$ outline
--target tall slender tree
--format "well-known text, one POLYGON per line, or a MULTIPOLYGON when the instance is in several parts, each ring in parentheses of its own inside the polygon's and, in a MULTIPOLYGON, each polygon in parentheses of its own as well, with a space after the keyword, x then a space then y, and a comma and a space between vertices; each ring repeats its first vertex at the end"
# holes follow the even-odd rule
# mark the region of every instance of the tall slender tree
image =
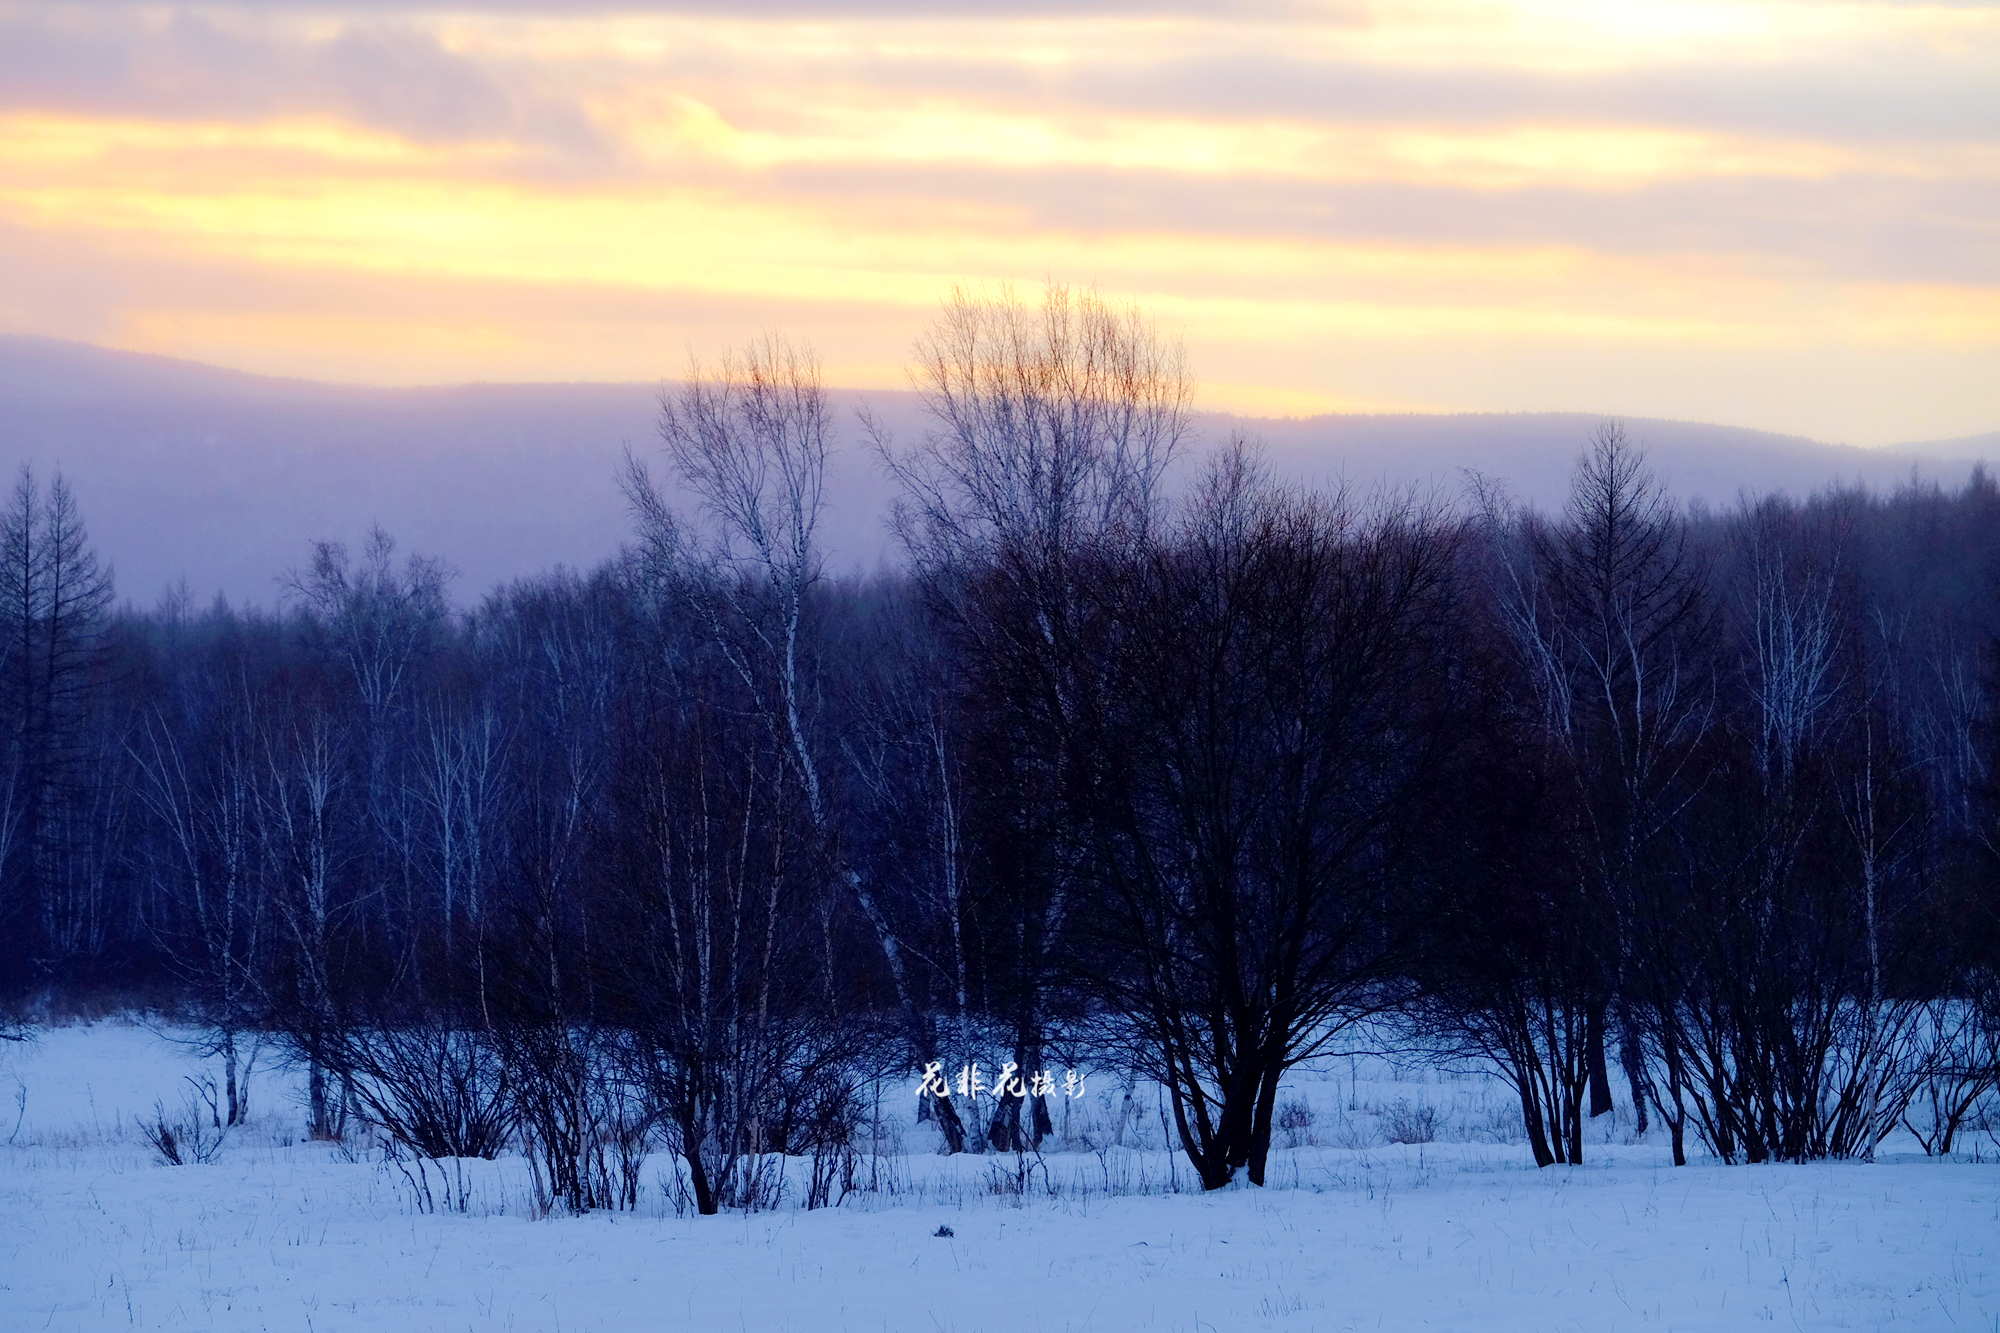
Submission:
MULTIPOLYGON (((979 896, 1000 969, 990 986, 1020 1070, 1040 1068, 1063 935, 1078 891, 1078 843, 1049 819, 1062 805, 1061 786, 1089 769, 1094 757, 1077 744, 1109 663, 1089 646, 1101 611, 1092 584, 1106 565, 1139 551, 1159 519, 1166 471, 1191 439, 1193 386, 1179 342, 1162 336, 1138 310, 1052 283, 1032 305, 1005 288, 996 296, 957 289, 917 344, 911 376, 928 422, 912 441, 899 442, 870 422, 878 452, 903 491, 891 522, 912 559, 923 596, 965 666, 966 716, 980 719, 979 784, 991 797, 962 815, 990 872, 979 896)), ((1035 1097, 1025 1135, 1018 1124, 1023 1098, 1008 1099, 990 1133, 1000 1147, 1039 1142, 1049 1126, 1046 1098, 1035 1097)))
POLYGON ((0 522, 0 713, 4 713, 5 753, 0 759, 0 923, 16 983, 27 980, 23 965, 45 976, 92 936, 78 932, 78 914, 96 911, 87 885, 77 883, 94 829, 88 812, 96 784, 108 777, 86 761, 90 738, 89 723, 108 661, 108 612, 113 593, 112 575, 91 549, 74 494, 58 472, 44 494, 29 465, 23 464, 0 522))

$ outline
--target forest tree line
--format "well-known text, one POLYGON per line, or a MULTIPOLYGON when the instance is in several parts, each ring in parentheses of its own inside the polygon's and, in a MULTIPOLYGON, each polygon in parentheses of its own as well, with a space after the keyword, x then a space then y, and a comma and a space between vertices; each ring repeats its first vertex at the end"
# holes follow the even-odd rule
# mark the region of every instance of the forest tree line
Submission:
MULTIPOLYGON (((770 1154, 810 1155, 815 1203, 853 1166, 862 1083, 983 1060, 1030 1072, 1065 1063, 1158 1080, 1180 1145, 1205 1187, 1263 1178, 1284 1073, 1361 1035, 1491 1065, 1515 1088, 1536 1162, 1574 1162, 1620 1081, 1640 1124, 1734 1162, 1868 1155, 1900 1123, 1944 1153, 2000 1081, 2000 830, 1993 703, 2000 608, 2000 492, 1982 470, 1964 487, 1746 498, 1724 511, 1677 506, 1616 422, 1584 441, 1566 508, 1540 514, 1477 476, 1459 493, 1312 491, 1273 480, 1241 440, 1199 451, 1182 355, 1136 312, 1055 287, 1037 304, 959 294, 919 341, 912 371, 929 426, 912 439, 834 417, 810 352, 773 338, 703 367, 663 397, 660 453, 626 460, 633 539, 617 562, 516 582, 458 610, 446 567, 373 532, 362 549, 313 544, 274 611, 169 596, 150 611, 117 607, 70 490, 23 467, 0 522, 0 984, 20 1026, 63 997, 112 992, 170 1008, 210 1032, 226 1072, 216 1115, 239 1119, 239 1053, 262 1036, 307 1068, 313 1134, 339 1138, 355 1115, 418 1154, 488 1157, 518 1143, 552 1207, 630 1207, 648 1148, 679 1153, 701 1212, 767 1198, 770 1154), (829 451, 871 447, 899 484, 897 570, 828 578, 816 538, 829 451)), ((948 1151, 1036 1151, 1053 1131, 1047 1096, 954 1097, 925 1099, 948 1151)))

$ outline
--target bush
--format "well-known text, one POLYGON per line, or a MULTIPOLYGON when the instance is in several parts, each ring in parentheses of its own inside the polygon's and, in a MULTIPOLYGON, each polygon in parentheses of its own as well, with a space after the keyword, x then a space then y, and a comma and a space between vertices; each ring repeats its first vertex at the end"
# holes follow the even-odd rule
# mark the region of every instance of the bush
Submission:
POLYGON ((402 1145, 432 1159, 471 1157, 492 1159, 505 1147, 515 1128, 515 1113, 505 1072, 497 1053, 479 1033, 441 1020, 422 1020, 407 1024, 354 1030, 339 1045, 338 1054, 368 1117, 402 1145))
POLYGON ((218 1154, 226 1133, 193 1093, 189 1093, 179 1113, 169 1114, 162 1103, 157 1100, 152 1117, 140 1117, 137 1121, 138 1130, 164 1165, 209 1164, 218 1154))
POLYGON ((1313 1145, 1314 1141, 1310 1133, 1315 1117, 1311 1106, 1302 1099, 1292 1098, 1279 1106, 1275 1124, 1285 1134, 1285 1146, 1290 1149, 1313 1145))
POLYGON ((1384 1133, 1389 1143, 1396 1144, 1426 1144, 1435 1141, 1437 1129, 1437 1116, 1434 1108, 1426 1104, 1414 1104, 1399 1100, 1383 1112, 1384 1133))

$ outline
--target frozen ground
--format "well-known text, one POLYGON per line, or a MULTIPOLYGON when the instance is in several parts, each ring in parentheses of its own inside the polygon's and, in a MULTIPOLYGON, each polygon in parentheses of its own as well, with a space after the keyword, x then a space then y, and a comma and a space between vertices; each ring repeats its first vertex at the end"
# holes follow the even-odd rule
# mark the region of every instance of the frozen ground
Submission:
MULTIPOLYGON (((1273 1187, 1193 1194, 1152 1117, 1132 1151, 1055 1151, 1040 1162, 934 1155, 934 1132, 913 1122, 908 1086, 886 1088, 873 1185, 837 1209, 677 1218, 656 1157, 639 1213, 533 1220, 520 1159, 464 1165, 465 1214, 424 1214, 403 1169, 374 1150, 304 1142, 291 1077, 265 1068, 255 1076, 252 1117, 209 1165, 161 1166, 132 1126, 158 1099, 175 1106, 202 1061, 141 1027, 109 1023, 44 1031, 35 1045, 0 1051, 0 1329, 489 1330, 1159 1330, 1871 1328, 2000 1330, 2000 1177, 1991 1136, 1980 1135, 1976 1160, 1929 1162, 1898 1138, 1878 1165, 1671 1168, 1660 1145, 1629 1143, 1631 1124, 1599 1122, 1584 1168, 1534 1171, 1504 1091, 1487 1079, 1344 1060, 1286 1086, 1292 1113, 1272 1162, 1273 1187), (1429 1107, 1437 1141, 1393 1146, 1384 1137, 1420 1123, 1429 1107)), ((1094 1079, 1088 1096, 1068 1106, 1072 1139, 1104 1132, 1112 1088, 1094 1079)))

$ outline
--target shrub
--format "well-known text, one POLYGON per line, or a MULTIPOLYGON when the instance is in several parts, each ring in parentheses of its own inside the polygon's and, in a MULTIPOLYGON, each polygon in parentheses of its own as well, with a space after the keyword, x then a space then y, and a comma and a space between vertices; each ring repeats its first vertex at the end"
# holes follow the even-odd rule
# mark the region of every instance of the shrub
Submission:
POLYGON ((1276 1121, 1277 1127, 1284 1132, 1287 1148, 1294 1149, 1314 1143, 1310 1131, 1315 1119, 1314 1113, 1310 1105, 1302 1099, 1292 1098, 1279 1106, 1276 1121))
POLYGON ((1437 1116, 1434 1108, 1426 1104, 1412 1104, 1403 1100, 1399 1100, 1383 1112, 1384 1134, 1391 1144, 1426 1144, 1435 1141, 1437 1129, 1437 1116))
POLYGON ((204 1114, 205 1109, 194 1095, 189 1094, 178 1113, 170 1114, 162 1102, 156 1101, 154 1113, 149 1117, 140 1117, 137 1121, 138 1130, 164 1165, 178 1166, 188 1164, 207 1164, 213 1161, 219 1152, 227 1130, 213 1124, 213 1116, 204 1114))

